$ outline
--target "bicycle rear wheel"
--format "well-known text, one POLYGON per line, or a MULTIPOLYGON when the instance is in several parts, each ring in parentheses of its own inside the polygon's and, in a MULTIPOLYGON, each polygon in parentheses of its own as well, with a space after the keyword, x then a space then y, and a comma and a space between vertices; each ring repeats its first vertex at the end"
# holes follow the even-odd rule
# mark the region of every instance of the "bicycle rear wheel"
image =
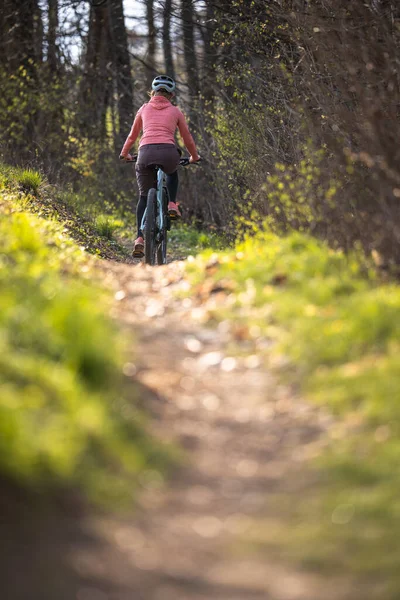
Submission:
POLYGON ((154 265, 156 257, 156 240, 157 226, 156 222, 157 206, 156 189, 149 189, 147 200, 146 217, 144 230, 145 246, 145 262, 150 265, 154 265))
POLYGON ((167 242, 168 216, 168 201, 166 192, 163 189, 163 200, 162 204, 163 208, 163 219, 164 225, 162 230, 160 233, 160 242, 157 247, 157 261, 158 265, 166 264, 167 256, 167 242))

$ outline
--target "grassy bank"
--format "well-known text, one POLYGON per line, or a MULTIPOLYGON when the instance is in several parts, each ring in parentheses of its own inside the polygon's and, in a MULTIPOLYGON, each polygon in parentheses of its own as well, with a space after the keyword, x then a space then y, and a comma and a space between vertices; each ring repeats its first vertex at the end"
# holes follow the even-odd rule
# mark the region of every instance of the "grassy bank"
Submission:
MULTIPOLYGON (((96 196, 93 190, 84 187, 80 192, 75 192, 67 187, 49 185, 43 175, 33 169, 15 168, 0 163, 0 180, 3 192, 11 193, 18 199, 19 205, 27 210, 46 219, 61 223, 72 238, 89 253, 103 258, 121 261, 129 259, 136 233, 136 198, 129 203, 125 197, 121 198, 119 207, 108 202, 100 195, 96 196)), ((192 225, 179 221, 173 224, 168 236, 169 254, 175 258, 183 259, 190 255, 194 255, 206 248, 220 249, 227 246, 227 241, 212 227, 208 227, 207 231, 201 231, 192 225)))
POLYGON ((0 184, 0 474, 25 487, 40 490, 75 487, 97 500, 112 500, 131 493, 143 473, 159 468, 166 462, 165 453, 146 433, 143 418, 135 407, 135 390, 124 374, 123 346, 119 335, 107 314, 110 302, 106 293, 97 282, 92 270, 93 260, 69 236, 64 225, 40 216, 35 175, 28 174, 23 185, 20 172, 7 170, 0 184), (26 211, 34 205, 36 215, 26 211))
POLYGON ((400 360, 399 355, 400 287, 395 283, 381 281, 363 256, 334 251, 312 238, 296 233, 283 238, 261 231, 231 251, 217 253, 205 252, 189 266, 190 277, 199 294, 205 288, 225 291, 227 300, 210 313, 217 320, 230 320, 232 326, 253 339, 256 348, 271 346, 265 357, 271 366, 279 365, 280 375, 293 384, 300 393, 335 415, 338 421, 331 431, 332 439, 324 450, 318 450, 314 463, 319 483, 295 503, 278 501, 287 508, 287 519, 278 527, 261 527, 253 538, 258 547, 267 546, 321 570, 371 579, 378 587, 370 586, 371 596, 376 593, 380 598, 398 598, 400 591, 400 553, 397 541, 400 534, 399 508, 400 486, 398 459, 400 452, 400 360))
POLYGON ((123 244, 118 242, 117 233, 124 229, 125 223, 116 210, 112 210, 110 205, 102 206, 100 201, 96 204, 92 197, 79 194, 57 186, 50 185, 40 172, 30 169, 10 167, 0 163, 0 182, 3 194, 11 194, 18 202, 19 206, 28 212, 36 214, 47 220, 55 221, 63 225, 71 238, 88 252, 99 257, 117 260, 126 260, 128 253, 123 244))

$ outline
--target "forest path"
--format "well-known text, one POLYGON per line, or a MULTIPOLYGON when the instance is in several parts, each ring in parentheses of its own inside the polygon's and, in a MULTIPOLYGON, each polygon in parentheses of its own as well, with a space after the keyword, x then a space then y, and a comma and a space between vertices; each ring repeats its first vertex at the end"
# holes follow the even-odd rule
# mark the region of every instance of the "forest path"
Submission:
POLYGON ((96 556, 77 554, 83 576, 98 583, 83 588, 77 600, 313 600, 348 597, 346 589, 328 585, 317 577, 287 570, 265 552, 255 552, 240 541, 264 517, 271 523, 280 516, 268 509, 268 495, 277 491, 290 495, 293 502, 306 480, 300 475, 302 462, 308 451, 323 433, 324 426, 317 412, 298 399, 292 398, 290 390, 277 383, 243 341, 243 357, 232 356, 233 340, 227 322, 213 329, 206 324, 208 307, 224 299, 212 293, 206 301, 180 297, 175 293, 186 288, 183 261, 159 267, 105 262, 106 278, 114 288, 116 300, 113 316, 129 330, 133 329, 136 340, 132 356, 126 367, 142 385, 141 402, 154 414, 153 430, 162 440, 173 440, 186 450, 185 462, 161 489, 151 477, 133 517, 93 519, 92 534, 103 541, 102 551, 97 548, 96 556))
POLYGON ((330 421, 275 380, 258 357, 268 348, 256 347, 228 321, 211 328, 207 312, 226 300, 225 293, 204 289, 199 296, 178 294, 188 286, 183 274, 185 263, 179 260, 155 269, 141 264, 119 263, 105 260, 100 262, 101 275, 115 292, 112 315, 130 342, 124 372, 133 379, 132 398, 151 413, 150 426, 155 436, 183 448, 184 459, 164 484, 156 473, 147 473, 134 510, 121 514, 99 514, 74 504, 74 498, 67 497, 65 507, 41 502, 34 506, 23 490, 6 488, 0 496, 0 596, 6 600, 317 600, 350 600, 365 597, 363 590, 350 587, 346 581, 311 575, 289 566, 274 551, 251 546, 252 533, 272 530, 288 516, 272 496, 282 493, 285 504, 296 503, 303 490, 313 482, 306 460, 324 439, 330 421))

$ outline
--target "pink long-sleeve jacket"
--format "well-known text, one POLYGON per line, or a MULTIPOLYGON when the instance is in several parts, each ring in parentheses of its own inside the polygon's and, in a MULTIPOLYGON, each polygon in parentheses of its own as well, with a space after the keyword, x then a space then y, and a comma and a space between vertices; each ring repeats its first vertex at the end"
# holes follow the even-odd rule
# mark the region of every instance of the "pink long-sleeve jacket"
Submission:
POLYGON ((130 132, 121 151, 121 155, 126 157, 136 140, 141 130, 143 131, 139 144, 139 148, 144 145, 162 143, 175 144, 175 140, 174 136, 177 128, 178 128, 185 145, 191 156, 193 161, 197 161, 199 158, 194 140, 190 133, 184 116, 180 109, 172 104, 168 99, 162 96, 153 96, 148 103, 144 104, 138 111, 136 115, 130 132))

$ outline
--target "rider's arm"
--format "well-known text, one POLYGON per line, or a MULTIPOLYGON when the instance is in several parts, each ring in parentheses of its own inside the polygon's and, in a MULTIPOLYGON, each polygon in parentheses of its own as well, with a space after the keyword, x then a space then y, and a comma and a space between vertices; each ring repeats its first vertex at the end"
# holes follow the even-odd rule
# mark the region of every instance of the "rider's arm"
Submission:
POLYGON ((182 112, 179 110, 178 128, 181 136, 185 145, 191 156, 192 161, 195 162, 199 160, 200 158, 197 151, 195 143, 191 134, 190 134, 186 120, 182 112))
POLYGON ((141 107, 137 113, 134 120, 131 130, 125 142, 120 155, 123 157, 128 157, 129 152, 136 140, 142 128, 141 107))

